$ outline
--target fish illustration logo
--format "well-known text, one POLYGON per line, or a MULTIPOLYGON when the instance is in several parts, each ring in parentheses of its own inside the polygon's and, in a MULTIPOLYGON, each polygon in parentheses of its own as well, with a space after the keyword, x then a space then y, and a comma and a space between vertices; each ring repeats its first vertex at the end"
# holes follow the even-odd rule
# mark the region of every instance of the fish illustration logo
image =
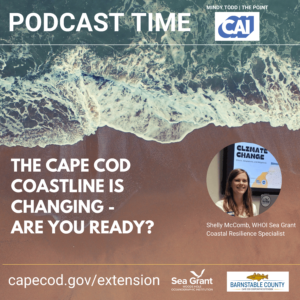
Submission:
POLYGON ((259 274, 254 273, 253 275, 247 276, 248 279, 255 280, 259 281, 263 279, 268 279, 268 275, 261 274, 257 273, 259 274))
POLYGON ((197 275, 194 271, 190 271, 192 274, 198 278, 200 278, 203 274, 205 270, 206 269, 203 269, 200 275, 197 275))

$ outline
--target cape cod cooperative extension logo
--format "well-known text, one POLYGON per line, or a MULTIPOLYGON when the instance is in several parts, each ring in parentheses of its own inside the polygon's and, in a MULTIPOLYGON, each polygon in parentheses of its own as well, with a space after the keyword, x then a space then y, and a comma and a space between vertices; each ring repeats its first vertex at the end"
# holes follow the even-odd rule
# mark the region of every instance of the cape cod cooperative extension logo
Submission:
POLYGON ((215 12, 215 41, 260 41, 260 19, 259 12, 215 12))
POLYGON ((172 277, 172 278, 171 284, 175 286, 171 288, 171 291, 213 291, 212 284, 213 286, 213 279, 211 278, 206 278, 203 275, 205 271, 205 269, 203 269, 199 275, 194 271, 190 271, 190 273, 194 276, 187 278, 182 278, 172 277))
POLYGON ((289 272, 252 272, 227 272, 227 292, 289 292, 289 272))

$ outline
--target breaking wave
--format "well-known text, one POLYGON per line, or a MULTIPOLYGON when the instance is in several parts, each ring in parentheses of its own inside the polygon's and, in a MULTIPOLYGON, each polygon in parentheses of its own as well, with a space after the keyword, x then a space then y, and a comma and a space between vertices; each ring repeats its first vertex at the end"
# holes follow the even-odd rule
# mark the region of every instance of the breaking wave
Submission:
MULTIPOLYGON (((202 8, 185 4, 184 12, 195 11, 190 20, 191 32, 177 33, 179 32, 151 33, 133 32, 134 24, 132 19, 126 17, 120 25, 128 34, 132 44, 128 46, 88 46, 46 47, 13 46, 0 48, 0 96, 2 100, 0 116, 0 144, 10 146, 21 145, 26 147, 73 144, 96 132, 97 128, 106 126, 126 132, 130 132, 146 140, 153 140, 163 143, 180 141, 192 130, 211 124, 218 126, 241 126, 248 123, 268 122, 273 126, 286 126, 292 130, 298 130, 300 126, 299 102, 300 72, 298 47, 264 47, 240 45, 229 46, 189 46, 181 44, 213 43, 214 35, 213 20, 213 12, 209 13, 202 8), (148 43, 157 44, 149 47, 148 43)), ((284 27, 272 20, 280 17, 271 11, 266 14, 270 19, 265 18, 261 31, 261 40, 265 42, 295 42, 284 27)), ((136 6, 130 1, 123 2, 115 11, 173 11, 165 5, 160 7, 149 0, 142 7, 136 6)), ((16 43, 28 37, 28 32, 19 29, 8 42, 16 43)), ((40 38, 43 43, 51 38, 47 35, 41 37, 36 33, 29 36, 32 42, 40 38)), ((68 42, 76 41, 78 37, 75 33, 68 42)), ((113 42, 120 43, 116 36, 113 42)))

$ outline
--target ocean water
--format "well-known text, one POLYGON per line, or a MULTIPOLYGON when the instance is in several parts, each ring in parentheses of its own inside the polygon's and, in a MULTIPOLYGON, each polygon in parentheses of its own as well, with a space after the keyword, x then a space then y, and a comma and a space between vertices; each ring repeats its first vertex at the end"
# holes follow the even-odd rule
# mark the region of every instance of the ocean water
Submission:
POLYGON ((273 127, 286 126, 291 130, 300 130, 300 113, 299 108, 300 92, 299 65, 300 47, 299 40, 300 6, 297 1, 265 1, 260 5, 268 5, 268 10, 260 10, 260 42, 228 42, 221 45, 214 41, 214 10, 207 10, 206 5, 255 5, 258 1, 230 1, 141 1, 77 1, 31 1, 10 1, 10 5, 5 5, 1 12, 0 83, 1 110, 0 115, 0 144, 8 146, 22 145, 26 147, 73 144, 96 132, 97 128, 106 126, 126 132, 130 132, 146 140, 153 140, 163 143, 180 141, 192 130, 211 124, 230 127, 259 122, 269 122, 273 127), (114 33, 112 17, 107 20, 108 28, 106 32, 89 32, 86 28, 80 31, 64 32, 59 29, 53 32, 29 32, 24 25, 9 33, 9 12, 19 12, 25 16, 32 12, 40 14, 50 12, 58 16, 70 11, 76 18, 70 24, 77 24, 82 13, 87 13, 92 26, 96 24, 92 19, 96 13, 124 12, 125 16, 120 19, 120 30, 114 33), (134 19, 130 16, 132 12, 162 13, 164 17, 173 12, 190 12, 189 22, 190 32, 148 32, 147 21, 142 22, 142 31, 137 33, 134 19))

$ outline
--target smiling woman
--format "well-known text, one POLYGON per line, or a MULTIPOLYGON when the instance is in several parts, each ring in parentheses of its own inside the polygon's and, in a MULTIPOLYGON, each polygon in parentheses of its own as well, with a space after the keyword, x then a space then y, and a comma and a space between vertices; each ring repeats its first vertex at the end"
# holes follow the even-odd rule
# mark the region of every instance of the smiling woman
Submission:
POLYGON ((255 206, 252 202, 252 196, 251 189, 249 185, 250 180, 248 175, 246 171, 242 169, 235 169, 230 172, 227 180, 224 198, 216 203, 219 208, 228 214, 232 216, 236 216, 244 218, 256 216, 258 214, 255 206))
MULTIPOLYGON (((282 181, 281 169, 277 160, 267 148, 258 144, 246 142, 237 142, 224 148, 214 156, 208 168, 206 180, 208 192, 213 202, 213 206, 219 208, 229 216, 235 216, 243 218, 253 217, 261 214, 270 209, 277 199, 281 189, 282 181)), ((220 214, 220 209, 216 211, 220 214)))

